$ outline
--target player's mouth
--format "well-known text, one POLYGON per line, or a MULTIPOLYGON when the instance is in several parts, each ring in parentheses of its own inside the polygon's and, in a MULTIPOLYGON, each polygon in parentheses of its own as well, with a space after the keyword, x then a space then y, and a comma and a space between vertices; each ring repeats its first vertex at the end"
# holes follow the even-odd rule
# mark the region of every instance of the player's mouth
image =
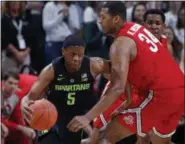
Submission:
POLYGON ((81 66, 79 64, 75 63, 73 63, 72 65, 71 63, 71 67, 75 69, 79 68, 81 66))
POLYGON ((160 34, 158 32, 154 31, 153 30, 153 34, 154 36, 158 36, 160 34))

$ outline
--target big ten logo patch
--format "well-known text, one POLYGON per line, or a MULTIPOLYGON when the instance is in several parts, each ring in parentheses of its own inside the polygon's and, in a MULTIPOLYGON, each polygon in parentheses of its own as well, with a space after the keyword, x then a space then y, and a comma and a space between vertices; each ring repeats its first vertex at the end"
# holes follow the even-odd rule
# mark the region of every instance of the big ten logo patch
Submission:
POLYGON ((127 115, 129 116, 124 116, 123 120, 124 120, 127 125, 133 125, 134 123, 134 119, 132 115, 127 115))
POLYGON ((88 81, 87 74, 88 73, 85 73, 81 75, 81 81, 84 82, 88 81))

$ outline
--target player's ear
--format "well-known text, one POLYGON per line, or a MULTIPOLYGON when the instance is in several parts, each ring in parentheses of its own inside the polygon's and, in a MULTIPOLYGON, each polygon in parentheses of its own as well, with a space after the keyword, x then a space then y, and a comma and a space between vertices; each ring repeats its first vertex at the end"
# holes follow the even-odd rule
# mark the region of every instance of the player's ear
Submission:
POLYGON ((61 51, 62 55, 65 55, 65 48, 62 48, 61 51))
POLYGON ((114 16, 113 21, 116 25, 119 21, 120 20, 120 16, 118 15, 116 16, 114 16))
POLYGON ((163 23, 162 27, 163 25, 163 28, 166 28, 167 27, 165 23, 163 23))

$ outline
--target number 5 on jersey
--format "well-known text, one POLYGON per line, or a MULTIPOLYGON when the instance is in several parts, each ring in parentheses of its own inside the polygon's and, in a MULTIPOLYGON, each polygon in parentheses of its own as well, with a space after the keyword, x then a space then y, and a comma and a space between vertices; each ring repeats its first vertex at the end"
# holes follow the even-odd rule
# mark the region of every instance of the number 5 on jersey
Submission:
POLYGON ((72 93, 68 93, 67 98, 67 105, 74 105, 75 103, 75 94, 77 93, 73 92, 72 93))

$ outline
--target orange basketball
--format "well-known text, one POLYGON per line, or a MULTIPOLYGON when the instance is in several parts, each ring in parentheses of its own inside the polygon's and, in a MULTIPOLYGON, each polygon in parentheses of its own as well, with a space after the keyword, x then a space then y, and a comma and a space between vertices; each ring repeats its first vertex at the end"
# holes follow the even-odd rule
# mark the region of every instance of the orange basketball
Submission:
POLYGON ((38 130, 46 130, 52 127, 56 122, 58 114, 56 109, 54 105, 52 103, 45 99, 40 100, 35 101, 35 103, 30 106, 33 110, 34 111, 33 113, 33 117, 30 123, 30 126, 35 129, 38 130))

